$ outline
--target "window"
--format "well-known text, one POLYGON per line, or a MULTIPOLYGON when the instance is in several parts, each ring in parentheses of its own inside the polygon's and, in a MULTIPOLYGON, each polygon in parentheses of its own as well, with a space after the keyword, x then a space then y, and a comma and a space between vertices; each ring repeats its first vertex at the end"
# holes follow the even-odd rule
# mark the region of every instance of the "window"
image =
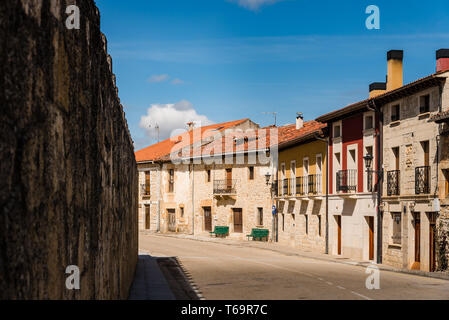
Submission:
POLYGON ((260 208, 259 206, 258 211, 258 225, 263 226, 263 208, 260 208))
POLYGON ((337 125, 334 125, 334 131, 333 129, 334 138, 337 138, 341 137, 341 126, 339 124, 335 124, 337 125))
POLYGON ((209 168, 206 173, 206 177, 208 183, 209 182, 211 181, 211 171, 209 168))
POLYGON ((394 147, 393 149, 392 147, 393 156, 394 154, 395 166, 395 170, 399 170, 400 166, 399 149, 399 147, 394 147))
POLYGON ((285 229, 284 227, 285 227, 284 223, 285 221, 285 214, 282 214, 282 231, 286 230, 285 229))
POLYGON ((373 125, 374 120, 373 115, 369 115, 365 117, 365 130, 373 129, 374 126, 373 125))
POLYGON ((397 121, 400 119, 400 106, 399 104, 397 105, 393 105, 391 108, 391 120, 392 122, 397 121))
POLYGON ((321 221, 321 215, 318 215, 318 233, 320 237, 322 236, 321 221))
POLYGON ((254 180, 254 168, 255 167, 251 166, 247 169, 249 169, 249 180, 254 180))
POLYGON ((430 96, 428 93, 427 95, 421 96, 420 99, 420 108, 419 113, 426 113, 430 111, 430 96))
POLYGON ((150 177, 151 173, 150 171, 146 171, 145 174, 145 184, 144 195, 150 195, 150 177))
POLYGON ((305 215, 305 231, 307 235, 308 233, 308 215, 305 215))
POLYGON ((401 213, 399 212, 395 213, 394 211, 392 214, 393 231, 392 229, 392 240, 393 244, 401 244, 401 213))
POLYGON ((169 192, 174 192, 174 169, 169 169, 169 192))
POLYGON ((184 216, 184 207, 180 207, 180 217, 183 218, 184 216))

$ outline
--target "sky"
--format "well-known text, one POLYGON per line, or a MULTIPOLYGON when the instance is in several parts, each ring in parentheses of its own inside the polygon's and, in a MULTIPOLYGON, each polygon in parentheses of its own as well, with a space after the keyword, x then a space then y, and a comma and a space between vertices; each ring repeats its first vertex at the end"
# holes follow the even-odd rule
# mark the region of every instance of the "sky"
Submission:
POLYGON ((435 50, 449 47, 449 0, 418 1, 352 0, 340 1, 278 0, 95 0, 101 12, 101 28, 108 40, 108 51, 113 60, 113 71, 116 75, 119 92, 136 150, 143 148, 157 141, 158 137, 155 127, 159 126, 159 139, 166 139, 175 131, 185 130, 189 121, 204 125, 248 118, 262 126, 273 125, 274 117, 269 112, 277 112, 277 125, 295 123, 296 112, 303 112, 306 122, 328 112, 367 98, 369 83, 384 81, 387 72, 386 51, 393 49, 404 49, 404 84, 435 72, 435 50), (365 13, 369 4, 379 7, 379 29, 368 29, 365 22, 372 12, 365 13))

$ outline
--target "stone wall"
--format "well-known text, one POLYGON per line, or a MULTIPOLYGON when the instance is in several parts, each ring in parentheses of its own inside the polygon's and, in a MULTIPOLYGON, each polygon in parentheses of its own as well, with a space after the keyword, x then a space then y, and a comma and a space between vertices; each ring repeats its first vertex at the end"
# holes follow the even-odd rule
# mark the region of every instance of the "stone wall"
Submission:
POLYGON ((66 7, 75 1, 53 0, 8 0, 1 3, 0 10, 0 98, 1 106, 0 127, 0 299, 113 299, 127 298, 137 259, 137 192, 138 178, 133 146, 115 84, 111 59, 106 50, 106 39, 100 31, 100 16, 93 0, 76 1, 81 11, 80 30, 66 28, 66 7), (65 270, 68 265, 78 265, 81 273, 80 290, 68 290, 65 285, 66 277, 65 270))

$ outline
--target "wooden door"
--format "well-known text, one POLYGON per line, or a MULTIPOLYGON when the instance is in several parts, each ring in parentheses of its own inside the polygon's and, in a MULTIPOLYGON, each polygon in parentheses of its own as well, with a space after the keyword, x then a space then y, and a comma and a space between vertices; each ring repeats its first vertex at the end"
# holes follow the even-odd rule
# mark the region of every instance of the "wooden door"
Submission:
POLYGON ((231 190, 232 188, 232 168, 228 168, 227 170, 226 168, 226 185, 228 190, 231 190))
POLYGON ((368 217, 369 233, 369 260, 374 260, 374 217, 368 217))
POLYGON ((234 228, 234 232, 238 233, 242 233, 243 231, 243 226, 242 213, 242 209, 240 208, 234 208, 233 211, 234 228))
POLYGON ((174 232, 176 231, 176 216, 175 209, 167 209, 168 221, 168 230, 174 232))
POLYGON ((145 205, 145 229, 150 229, 150 205, 145 205))
POLYGON ((435 219, 435 215, 434 213, 430 213, 429 220, 430 220, 429 229, 429 270, 430 272, 434 272, 436 268, 436 261, 435 242, 436 228, 435 219))
POLYGON ((417 213, 416 212, 414 221, 415 235, 415 262, 420 262, 420 220, 419 213, 417 213))
POLYGON ((212 231, 212 222, 211 211, 211 207, 205 207, 203 208, 204 212, 204 230, 209 232, 212 231))
POLYGON ((340 255, 341 255, 341 247, 342 242, 341 231, 341 216, 336 216, 337 224, 337 254, 340 255))

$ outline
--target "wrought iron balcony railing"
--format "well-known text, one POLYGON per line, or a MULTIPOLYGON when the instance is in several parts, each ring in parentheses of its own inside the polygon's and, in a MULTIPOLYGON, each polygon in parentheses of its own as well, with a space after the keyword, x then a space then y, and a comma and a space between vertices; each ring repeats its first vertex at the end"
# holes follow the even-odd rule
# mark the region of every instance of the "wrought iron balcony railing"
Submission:
POLYGON ((400 195, 400 170, 393 170, 387 172, 387 195, 389 196, 396 195, 400 195))
POLYGON ((418 194, 429 194, 430 192, 430 166, 424 166, 420 167, 416 167, 415 170, 415 193, 418 194))
POLYGON ((323 175, 319 174, 308 175, 308 193, 311 194, 320 194, 322 191, 321 184, 322 176, 323 175))
POLYGON ((337 192, 341 192, 356 191, 357 187, 357 170, 355 169, 349 169, 347 170, 341 170, 337 172, 336 177, 336 186, 337 192))
POLYGON ((218 195, 221 194, 235 194, 236 192, 236 186, 237 180, 233 179, 225 179, 223 180, 214 180, 213 189, 213 193, 218 195))

